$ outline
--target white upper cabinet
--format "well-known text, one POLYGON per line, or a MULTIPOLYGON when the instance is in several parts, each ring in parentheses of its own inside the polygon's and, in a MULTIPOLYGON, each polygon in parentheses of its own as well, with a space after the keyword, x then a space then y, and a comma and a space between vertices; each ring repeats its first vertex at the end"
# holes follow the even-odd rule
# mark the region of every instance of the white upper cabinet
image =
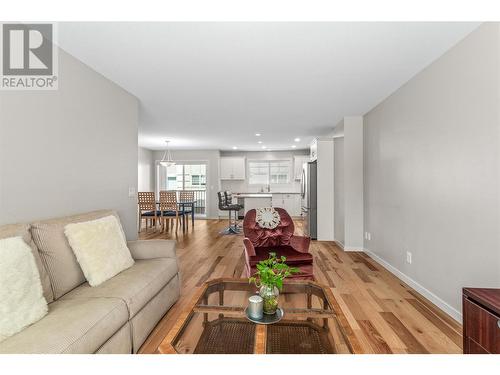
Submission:
POLYGON ((245 169, 245 157, 220 157, 220 180, 244 180, 246 176, 245 169))
POLYGON ((302 176, 303 164, 310 161, 310 156, 306 155, 297 155, 299 156, 294 156, 294 173, 293 178, 296 180, 301 180, 302 176))

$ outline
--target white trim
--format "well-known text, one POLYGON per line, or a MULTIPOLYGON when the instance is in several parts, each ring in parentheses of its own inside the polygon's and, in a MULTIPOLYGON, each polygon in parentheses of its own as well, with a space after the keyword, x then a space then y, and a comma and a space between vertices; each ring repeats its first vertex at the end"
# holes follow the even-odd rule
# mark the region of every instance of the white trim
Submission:
POLYGON ((344 251, 349 252, 353 251, 357 252, 364 251, 364 248, 362 247, 343 247, 344 251))
POLYGON ((439 297, 399 270, 377 255, 371 251, 365 248, 364 251, 366 253, 380 264, 390 272, 396 276, 418 292, 462 325, 462 313, 451 306, 439 297))
POLYGON ((342 242, 338 240, 334 240, 334 241, 336 244, 338 246, 344 251, 348 252, 353 251, 357 251, 357 252, 361 251, 365 251, 363 247, 346 247, 342 242))

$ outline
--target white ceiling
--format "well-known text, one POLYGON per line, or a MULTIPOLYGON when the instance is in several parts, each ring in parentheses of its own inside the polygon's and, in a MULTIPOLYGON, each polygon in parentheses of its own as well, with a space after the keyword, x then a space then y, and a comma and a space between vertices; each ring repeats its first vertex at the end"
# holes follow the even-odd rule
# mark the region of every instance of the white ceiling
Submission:
POLYGON ((169 138, 173 149, 212 149, 231 150, 234 145, 240 150, 261 150, 256 133, 262 133, 260 140, 270 149, 289 149, 295 143, 298 149, 306 147, 313 137, 329 133, 334 125, 345 115, 363 115, 478 26, 478 23, 140 23, 107 23, 59 23, 59 43, 62 48, 138 97, 141 103, 139 133, 139 144, 150 149, 164 149, 164 140, 169 138), (293 142, 297 136, 301 142, 293 142))

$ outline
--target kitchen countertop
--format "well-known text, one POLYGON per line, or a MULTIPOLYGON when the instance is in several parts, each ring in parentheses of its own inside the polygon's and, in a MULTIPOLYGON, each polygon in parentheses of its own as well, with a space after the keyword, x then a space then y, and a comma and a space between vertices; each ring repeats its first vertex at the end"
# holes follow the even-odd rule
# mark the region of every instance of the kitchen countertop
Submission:
POLYGON ((302 193, 298 192, 242 192, 240 193, 233 193, 234 196, 238 196, 241 197, 250 195, 253 196, 257 197, 268 196, 272 196, 272 194, 291 194, 295 195, 295 194, 299 195, 302 193))
POLYGON ((232 195, 238 198, 272 198, 272 193, 239 193, 238 194, 234 194, 232 195))

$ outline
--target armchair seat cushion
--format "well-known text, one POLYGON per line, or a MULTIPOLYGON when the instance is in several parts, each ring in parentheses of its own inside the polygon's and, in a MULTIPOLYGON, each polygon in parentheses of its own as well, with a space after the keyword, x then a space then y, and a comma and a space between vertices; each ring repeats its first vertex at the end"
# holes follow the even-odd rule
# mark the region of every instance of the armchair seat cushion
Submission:
POLYGON ((286 263, 291 266, 301 265, 306 264, 313 264, 313 256, 309 253, 302 253, 297 251, 292 247, 288 245, 280 245, 282 246, 262 247, 255 247, 255 251, 256 255, 249 258, 250 266, 253 267, 259 262, 268 258, 270 252, 275 252, 277 255, 277 257, 286 256, 286 263))

